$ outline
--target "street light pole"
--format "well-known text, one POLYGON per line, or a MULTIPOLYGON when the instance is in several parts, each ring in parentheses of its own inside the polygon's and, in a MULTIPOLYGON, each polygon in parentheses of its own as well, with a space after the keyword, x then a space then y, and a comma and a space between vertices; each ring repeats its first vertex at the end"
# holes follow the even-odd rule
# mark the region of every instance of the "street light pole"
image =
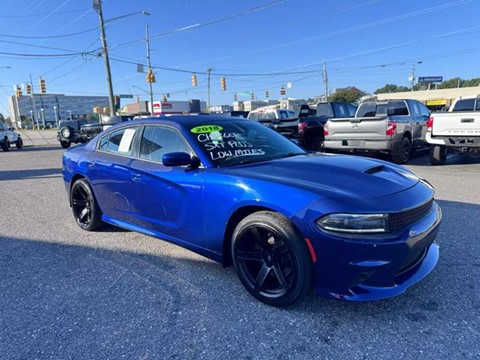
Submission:
POLYGON ((208 68, 207 71, 207 83, 208 101, 208 110, 210 113, 210 108, 211 104, 210 103, 210 88, 211 74, 212 68, 208 68))
POLYGON ((104 23, 102 8, 102 0, 93 0, 93 6, 94 10, 98 13, 99 17, 101 36, 102 48, 105 65, 106 76, 108 89, 109 100, 110 112, 110 116, 115 116, 115 108, 113 87, 111 77, 110 62, 109 64, 108 50, 105 32, 105 28, 104 23))
POLYGON ((53 108, 54 110, 55 122, 57 130, 59 126, 58 120, 57 107, 57 106, 54 106, 53 108))

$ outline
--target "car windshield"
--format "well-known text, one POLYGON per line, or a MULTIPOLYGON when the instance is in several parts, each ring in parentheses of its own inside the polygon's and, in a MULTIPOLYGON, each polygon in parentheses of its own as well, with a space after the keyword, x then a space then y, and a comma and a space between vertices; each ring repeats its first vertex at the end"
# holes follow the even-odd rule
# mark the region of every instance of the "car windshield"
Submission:
POLYGON ((233 120, 222 122, 208 121, 203 124, 197 124, 189 126, 189 130, 203 151, 217 167, 230 166, 267 161, 292 156, 305 154, 304 150, 283 136, 261 124, 256 122, 244 120, 237 121, 233 120))

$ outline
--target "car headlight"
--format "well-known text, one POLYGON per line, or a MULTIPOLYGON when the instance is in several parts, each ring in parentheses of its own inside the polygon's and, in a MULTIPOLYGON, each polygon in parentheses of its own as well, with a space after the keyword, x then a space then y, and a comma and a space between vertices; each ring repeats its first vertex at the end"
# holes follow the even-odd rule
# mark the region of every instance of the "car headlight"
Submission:
POLYGON ((70 129, 68 128, 63 128, 61 131, 62 138, 63 137, 68 139, 70 136, 70 129))
POLYGON ((347 233, 382 233, 387 231, 388 219, 388 214, 330 214, 321 218, 317 221, 317 225, 324 230, 347 233))

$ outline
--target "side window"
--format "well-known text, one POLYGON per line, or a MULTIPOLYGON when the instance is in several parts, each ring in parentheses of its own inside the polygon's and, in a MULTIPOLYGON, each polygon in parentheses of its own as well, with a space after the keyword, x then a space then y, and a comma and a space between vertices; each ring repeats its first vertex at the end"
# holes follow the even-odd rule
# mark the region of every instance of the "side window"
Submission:
POLYGON ((98 148, 99 150, 127 155, 131 155, 134 136, 138 128, 139 127, 131 127, 129 128, 121 129, 114 132, 100 139, 98 148))
POLYGON ((352 105, 347 105, 348 111, 348 116, 350 117, 354 117, 356 112, 356 107, 352 105))
POLYGON ((409 115, 408 109, 405 102, 403 101, 390 101, 388 104, 388 115, 392 116, 399 115, 397 116, 404 115, 409 115))
POLYGON ((430 116, 430 112, 428 108, 423 104, 418 105, 420 106, 420 112, 422 117, 428 118, 430 116))
POLYGON ((419 105, 415 102, 412 102, 410 103, 413 114, 415 117, 419 117, 420 115, 419 105))
POLYGON ((162 163, 163 154, 174 152, 183 152, 192 154, 191 149, 181 134, 177 131, 170 128, 158 126, 146 126, 142 138, 140 146, 140 158, 154 161, 162 163))
POLYGON ((477 98, 476 101, 475 111, 479 111, 480 109, 480 98, 477 98))

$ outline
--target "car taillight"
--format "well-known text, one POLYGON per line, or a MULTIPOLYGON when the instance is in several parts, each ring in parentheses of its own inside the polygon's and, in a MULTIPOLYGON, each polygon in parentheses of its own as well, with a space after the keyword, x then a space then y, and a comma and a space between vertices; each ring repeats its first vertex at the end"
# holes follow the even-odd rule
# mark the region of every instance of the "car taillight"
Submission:
POLYGON ((329 134, 328 127, 328 123, 325 123, 324 126, 324 136, 328 136, 329 134))
POLYGON ((299 122, 298 125, 298 132, 299 134, 303 134, 305 130, 307 127, 307 123, 305 122, 299 122))
POLYGON ((431 132, 433 127, 433 123, 434 119, 432 115, 431 118, 430 116, 426 123, 427 129, 427 131, 431 132))
POLYGON ((395 134, 397 126, 396 122, 390 121, 387 124, 386 135, 389 136, 393 136, 395 134))

